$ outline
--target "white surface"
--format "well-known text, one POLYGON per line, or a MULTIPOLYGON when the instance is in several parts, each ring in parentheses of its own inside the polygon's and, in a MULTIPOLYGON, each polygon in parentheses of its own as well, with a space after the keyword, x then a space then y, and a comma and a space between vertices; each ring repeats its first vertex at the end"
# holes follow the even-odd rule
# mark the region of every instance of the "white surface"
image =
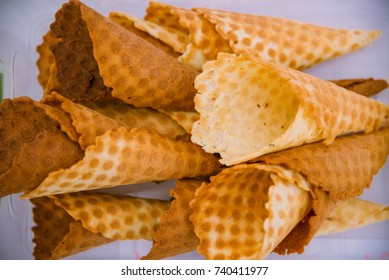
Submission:
MULTIPOLYGON (((182 1, 167 0, 163 2, 183 7, 206 7, 250 13, 285 17, 338 28, 382 29, 382 36, 369 47, 310 68, 306 71, 324 79, 358 78, 362 77, 389 78, 389 21, 389 0, 345 0, 341 1, 333 0, 314 1, 306 0, 291 1, 267 0, 182 1)), ((36 80, 37 72, 35 65, 37 54, 34 49, 41 41, 41 37, 45 34, 54 18, 54 14, 64 1, 44 0, 0 0, 0 59, 5 65, 5 97, 15 97, 25 95, 38 99, 42 96, 42 91, 36 80)), ((301 255, 280 256, 272 254, 268 259, 389 259, 389 221, 359 229, 314 239, 306 249, 305 253, 301 255)), ((0 259, 32 259, 33 248, 31 227, 33 226, 30 202, 19 199, 19 195, 13 195, 0 199, 0 259)), ((124 242, 115 242, 69 257, 73 259, 136 259, 146 254, 152 243, 145 241, 126 241, 124 242)), ((86 0, 83 2, 105 15, 110 11, 120 11, 142 17, 148 2, 140 0, 86 0)), ((379 203, 389 204, 389 165, 387 164, 374 179, 372 186, 363 194, 363 198, 379 203)), ((118 187, 111 191, 140 196, 167 198, 173 182, 161 185, 145 184, 127 187, 118 187)), ((203 259, 203 257, 194 252, 175 257, 177 259, 203 259)), ((385 90, 375 98, 389 104, 389 91, 385 90)))

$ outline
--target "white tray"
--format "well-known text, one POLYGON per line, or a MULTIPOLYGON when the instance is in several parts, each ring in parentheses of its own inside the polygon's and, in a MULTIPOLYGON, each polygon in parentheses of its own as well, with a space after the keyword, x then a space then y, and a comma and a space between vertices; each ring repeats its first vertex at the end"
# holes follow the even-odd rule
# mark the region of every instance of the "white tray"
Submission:
MULTIPOLYGON (((245 0, 201 1, 167 0, 163 2, 183 7, 206 7, 250 13, 292 18, 317 24, 341 28, 381 29, 383 35, 370 46, 354 53, 324 62, 305 71, 324 79, 367 78, 389 78, 389 57, 388 53, 389 39, 389 0, 348 0, 344 1, 332 0, 315 1, 307 0, 286 1, 276 0, 245 0)), ((14 97, 26 95, 38 100, 42 96, 42 91, 36 79, 37 71, 35 64, 37 57, 35 49, 48 29, 55 13, 64 1, 44 0, 33 0, 29 1, 15 0, 12 1, 0 1, 0 59, 3 64, 0 68, 4 73, 4 97, 14 97)), ((272 253, 267 259, 389 259, 389 221, 338 234, 330 235, 314 239, 306 248, 305 254, 300 255, 279 256, 272 253)), ((0 259, 32 259, 33 248, 31 228, 33 225, 30 201, 20 200, 18 195, 12 195, 0 199, 0 259)), ((148 253, 152 243, 147 241, 117 241, 69 257, 69 259, 137 259, 148 253)), ((136 0, 118 0, 114 1, 98 0, 86 0, 83 2, 106 16, 111 11, 120 11, 143 18, 148 1, 136 0)), ((150 183, 114 188, 109 191, 132 195, 157 198, 169 198, 169 189, 174 186, 174 182, 167 182, 161 185, 150 183)), ((378 203, 389 204, 389 163, 375 177, 372 186, 361 197, 378 203)), ((172 259, 204 259, 195 252, 177 256, 172 259)), ((389 104, 389 89, 374 97, 389 104)))

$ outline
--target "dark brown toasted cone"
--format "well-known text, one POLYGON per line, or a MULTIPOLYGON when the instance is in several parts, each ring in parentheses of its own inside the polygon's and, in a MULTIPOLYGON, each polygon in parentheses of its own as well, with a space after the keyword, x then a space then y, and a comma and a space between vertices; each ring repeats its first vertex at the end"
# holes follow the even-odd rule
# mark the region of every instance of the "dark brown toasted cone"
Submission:
POLYGON ((57 68, 57 74, 56 79, 61 86, 55 89, 69 99, 76 102, 112 99, 111 93, 111 89, 106 87, 100 75, 97 63, 93 55, 93 46, 89 36, 88 30, 81 16, 80 9, 81 4, 77 1, 71 1, 65 4, 57 12, 55 16, 55 21, 51 25, 51 31, 57 39, 57 42, 51 45, 50 49, 54 55, 57 68))
POLYGON ((33 212, 33 218, 36 225, 32 229, 34 236, 33 241, 35 244, 33 255, 35 259, 60 259, 112 241, 113 240, 103 237, 101 234, 93 233, 82 227, 82 223, 80 221, 76 221, 64 210, 55 204, 53 199, 47 197, 33 198, 31 201, 34 205, 33 212))
POLYGON ((77 143, 70 140, 68 136, 61 130, 59 122, 49 117, 39 103, 27 97, 20 97, 12 100, 7 99, 0 103, 0 152, 1 156, 0 169, 0 197, 6 195, 34 189, 43 181, 50 172, 62 167, 65 168, 70 166, 79 160, 83 157, 83 153, 77 143))
POLYGON ((342 87, 355 92, 365 96, 370 96, 380 92, 381 91, 387 88, 388 88, 388 83, 387 81, 382 79, 376 79, 370 78, 366 79, 350 79, 334 80, 330 81, 342 87))
POLYGON ((189 217, 191 213, 189 206, 190 201, 194 198, 195 192, 200 186, 203 181, 195 180, 178 180, 176 184, 176 188, 171 190, 170 193, 173 198, 173 200, 169 209, 165 211, 161 218, 158 229, 156 231, 153 238, 153 246, 148 254, 141 259, 163 259, 195 250, 199 242, 199 240, 194 231, 193 224, 190 222, 189 217))

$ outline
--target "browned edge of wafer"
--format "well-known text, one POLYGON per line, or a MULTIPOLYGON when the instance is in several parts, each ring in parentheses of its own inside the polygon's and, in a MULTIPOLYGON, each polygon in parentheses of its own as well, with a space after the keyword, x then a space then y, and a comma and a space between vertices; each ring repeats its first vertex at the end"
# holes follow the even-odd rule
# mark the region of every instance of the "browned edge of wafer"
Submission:
POLYGON ((175 189, 170 190, 170 194, 173 198, 170 208, 163 213, 158 228, 153 237, 153 245, 149 253, 141 258, 145 260, 158 259, 162 259, 189 252, 195 250, 199 242, 199 240, 194 231, 193 225, 189 219, 191 213, 189 205, 190 201, 194 198, 195 192, 204 181, 196 180, 184 179, 182 180, 177 180, 175 189))
POLYGON ((378 93, 382 91, 387 88, 389 87, 387 80, 381 79, 368 78, 366 79, 361 78, 359 79, 349 79, 333 80, 329 80, 332 82, 338 85, 347 89, 368 97, 378 93))

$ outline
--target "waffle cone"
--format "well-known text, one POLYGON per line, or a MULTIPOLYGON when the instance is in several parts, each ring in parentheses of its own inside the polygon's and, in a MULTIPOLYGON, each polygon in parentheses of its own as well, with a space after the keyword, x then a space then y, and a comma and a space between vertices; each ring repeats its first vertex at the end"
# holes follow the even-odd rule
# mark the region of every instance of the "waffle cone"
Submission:
MULTIPOLYGON (((336 80, 330 81, 346 89, 351 90, 359 94, 366 96, 370 96, 376 94, 384 89, 388 86, 385 80, 377 80, 371 78, 367 79, 356 79, 340 80, 336 80)), ((186 133, 191 134, 191 132, 193 125, 200 117, 198 112, 172 111, 174 110, 159 110, 166 114, 176 121, 177 123, 185 129, 186 133)))
POLYGON ((93 46, 93 53, 96 60, 105 85, 111 88, 113 96, 137 107, 146 107, 182 110, 192 110, 194 105, 193 98, 196 92, 193 86, 193 82, 197 72, 190 67, 182 64, 175 59, 151 45, 121 26, 104 17, 85 5, 80 4, 81 15, 86 24, 93 46))
MULTIPOLYGON (((144 127, 148 129, 154 129, 162 135, 166 135, 175 140, 178 136, 182 136, 187 132, 183 122, 173 116, 159 112, 150 108, 137 108, 122 102, 113 102, 109 103, 105 102, 90 102, 85 104, 88 107, 102 114, 115 120, 127 128, 139 128, 144 127)), ((182 112, 183 115, 190 115, 192 112, 182 112)))
POLYGON ((343 200, 361 195, 364 189, 370 186, 374 176, 385 163, 389 152, 389 129, 386 128, 369 134, 355 134, 337 138, 333 144, 327 145, 321 142, 317 143, 308 144, 297 147, 262 156, 252 161, 258 162, 265 162, 266 164, 281 165, 300 173, 313 185, 319 187, 329 194, 330 199, 334 201, 343 200))
POLYGON ((190 213, 189 202, 194 198, 195 192, 200 186, 203 181, 197 180, 178 180, 176 183, 176 188, 171 190, 170 194, 173 198, 170 208, 163 213, 158 228, 153 237, 153 245, 149 253, 141 259, 162 259, 195 250, 199 242, 197 236, 195 235, 193 226, 189 219, 190 213))
POLYGON ((154 131, 149 131, 145 129, 136 129, 128 130, 123 127, 115 131, 109 131, 95 139, 95 144, 87 148, 83 159, 68 169, 61 169, 51 173, 37 189, 22 196, 25 198, 86 190, 107 188, 119 185, 141 183, 139 182, 160 181, 175 179, 208 176, 217 170, 220 166, 215 155, 207 154, 198 146, 193 143, 179 140, 175 141, 154 131))
POLYGON ((192 127, 194 122, 196 122, 199 118, 199 114, 196 112, 175 111, 172 110, 160 110, 160 111, 169 116, 179 124, 184 129, 187 134, 191 134, 192 127))
POLYGON ((33 255, 35 259, 60 259, 112 241, 112 240, 102 237, 101 234, 95 234, 83 228, 80 221, 76 221, 61 208, 54 203, 53 199, 47 197, 33 198, 31 201, 34 206, 33 209, 33 218, 36 225, 32 229, 34 236, 33 241, 35 244, 33 255))
POLYGON ((80 5, 82 5, 78 0, 70 0, 69 2, 62 5, 55 15, 55 21, 50 25, 50 29, 56 39, 55 43, 51 44, 50 49, 54 56, 57 69, 56 77, 57 85, 56 90, 69 99, 75 102, 82 102, 98 100, 112 100, 111 89, 105 86, 99 71, 98 65, 93 55, 93 45, 86 25, 81 16, 80 5))
POLYGON ((103 135, 106 131, 111 130, 115 130, 123 126, 115 120, 97 112, 87 107, 77 104, 62 96, 55 92, 53 92, 51 96, 58 102, 60 103, 60 107, 63 111, 69 115, 72 121, 72 125, 75 129, 79 135, 78 142, 80 144, 81 148, 85 149, 89 146, 94 144, 96 137, 103 135))
POLYGON ((347 230, 361 227, 387 220, 389 220, 389 207, 386 205, 379 204, 368 201, 363 200, 356 198, 352 198, 345 201, 339 201, 325 222, 321 226, 316 235, 317 236, 334 233, 342 232, 347 230))
POLYGON ((109 14, 109 18, 113 21, 122 26, 136 35, 161 50, 173 57, 177 58, 180 54, 174 51, 173 48, 164 43, 158 39, 155 38, 150 35, 146 32, 140 30, 134 26, 134 24, 135 18, 131 17, 131 16, 121 12, 110 12, 109 14))
POLYGON ((27 97, 20 97, 12 100, 8 99, 4 100, 0 105, 0 137, 1 141, 0 150, 1 157, 0 170, 0 196, 4 196, 10 194, 33 190, 45 179, 50 172, 62 167, 65 168, 69 167, 83 157, 83 153, 77 143, 70 140, 68 136, 58 128, 60 125, 56 119, 51 118, 37 101, 34 101, 27 97))
POLYGON ((388 88, 388 83, 387 81, 382 79, 377 79, 370 78, 366 79, 348 79, 336 80, 332 80, 332 82, 338 85, 347 89, 368 97, 372 95, 376 94, 387 88, 388 88))
POLYGON ((103 193, 81 192, 76 193, 55 195, 53 197, 56 204, 61 207, 72 217, 76 220, 81 222, 84 228, 93 233, 98 233, 105 237, 110 239, 121 240, 132 239, 130 240, 141 239, 152 240, 153 235, 155 230, 158 226, 161 216, 165 209, 169 207, 170 202, 129 197, 129 196, 105 194, 103 193))
POLYGON ((207 63, 203 68, 203 72, 196 78, 195 85, 199 92, 195 98, 196 109, 200 114, 200 119, 192 127, 192 141, 200 145, 209 153, 220 153, 222 163, 228 165, 244 162, 257 157, 261 155, 308 143, 324 140, 324 144, 332 144, 336 136, 348 133, 363 131, 369 133, 387 125, 389 106, 339 87, 334 84, 295 70, 271 63, 250 59, 232 54, 219 54, 218 59, 207 63))
POLYGON ((230 12, 226 11, 199 8, 195 10, 202 15, 215 26, 216 31, 220 34, 223 39, 229 41, 230 46, 236 54, 244 54, 248 57, 261 60, 270 61, 300 70, 311 66, 319 62, 327 60, 337 56, 357 50, 368 45, 382 33, 378 30, 355 30, 339 29, 319 26, 283 18, 279 18, 230 12))
POLYGON ((195 11, 193 10, 181 8, 166 4, 150 1, 145 18, 147 21, 151 21, 158 25, 179 30, 188 34, 189 41, 186 45, 186 48, 183 53, 179 58, 180 61, 191 66, 200 71, 203 64, 208 60, 212 60, 216 58, 218 52, 232 52, 228 40, 224 40, 215 29, 215 26, 195 11))
POLYGON ((141 128, 154 129, 161 134, 166 135, 173 139, 177 137, 185 134, 185 130, 175 121, 171 118, 155 110, 148 108, 136 108, 122 102, 88 102, 83 105, 77 104, 55 92, 52 92, 51 96, 44 99, 47 103, 47 99, 51 99, 49 102, 55 102, 59 104, 59 108, 70 117, 72 128, 74 127, 79 136, 75 141, 79 142, 80 146, 84 149, 89 146, 94 144, 96 137, 102 135, 109 130, 115 130, 123 126, 129 129, 134 128, 141 128))
POLYGON ((177 29, 170 27, 165 27, 149 21, 137 19, 135 19, 134 26, 138 29, 142 31, 146 32, 155 38, 163 42, 169 46, 172 47, 175 52, 180 53, 185 53, 186 48, 190 41, 186 33, 177 29))
POLYGON ((243 164, 225 169, 217 175, 211 178, 211 182, 200 187, 190 205, 192 212, 190 219, 193 223, 195 232, 201 241, 196 250, 208 259, 264 259, 273 249, 300 221, 310 209, 310 186, 300 175, 277 166, 267 166, 259 164, 247 165, 243 164))

